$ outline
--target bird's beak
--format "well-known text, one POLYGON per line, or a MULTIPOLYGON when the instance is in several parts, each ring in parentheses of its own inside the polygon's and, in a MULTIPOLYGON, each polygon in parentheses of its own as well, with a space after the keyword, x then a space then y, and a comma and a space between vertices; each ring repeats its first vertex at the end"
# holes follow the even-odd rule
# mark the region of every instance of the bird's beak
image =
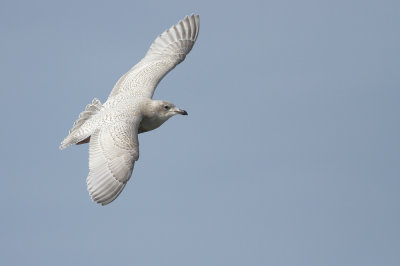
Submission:
POLYGON ((177 108, 178 109, 174 111, 178 114, 184 115, 188 115, 188 113, 184 110, 177 108))

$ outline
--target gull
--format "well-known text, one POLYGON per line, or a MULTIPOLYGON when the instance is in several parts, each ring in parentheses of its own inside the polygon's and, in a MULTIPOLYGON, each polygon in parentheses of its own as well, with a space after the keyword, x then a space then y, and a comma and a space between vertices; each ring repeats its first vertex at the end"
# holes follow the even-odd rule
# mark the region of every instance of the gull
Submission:
POLYGON ((150 47, 144 58, 118 80, 104 105, 96 97, 84 110, 74 124, 68 135, 62 142, 60 146, 61 150, 71 145, 89 143, 89 173, 86 180, 88 191, 93 201, 102 205, 108 204, 116 199, 122 191, 131 177, 135 161, 139 160, 139 149, 138 134, 150 131, 157 128, 174 115, 187 115, 187 111, 177 108, 172 102, 151 99, 158 84, 165 75, 183 61, 195 43, 199 32, 199 16, 193 14, 186 17, 157 37, 150 47))

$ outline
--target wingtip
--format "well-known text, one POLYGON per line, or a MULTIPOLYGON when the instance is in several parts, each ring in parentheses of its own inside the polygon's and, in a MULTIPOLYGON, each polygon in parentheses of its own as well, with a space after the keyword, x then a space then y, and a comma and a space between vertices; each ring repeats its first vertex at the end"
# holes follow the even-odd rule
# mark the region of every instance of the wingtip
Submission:
POLYGON ((119 195, 119 194, 115 197, 113 197, 109 199, 105 200, 98 200, 91 196, 91 200, 92 202, 102 206, 104 206, 108 205, 116 199, 119 195))
POLYGON ((182 21, 192 18, 197 19, 197 21, 200 21, 200 15, 198 14, 192 13, 189 15, 187 15, 183 18, 185 19, 180 20, 182 21))

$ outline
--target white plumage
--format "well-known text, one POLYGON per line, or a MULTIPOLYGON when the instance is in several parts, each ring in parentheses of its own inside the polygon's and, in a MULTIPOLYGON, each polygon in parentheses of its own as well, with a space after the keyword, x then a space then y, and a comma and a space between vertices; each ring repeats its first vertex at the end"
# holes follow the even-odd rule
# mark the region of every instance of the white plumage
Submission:
POLYGON ((197 38, 199 30, 199 16, 192 15, 186 17, 176 25, 165 31, 154 41, 144 58, 128 72, 120 78, 114 87, 109 97, 110 99, 121 93, 128 93, 133 96, 152 97, 156 87, 163 77, 177 65, 184 60, 186 56, 191 50, 197 38))
POLYGON ((82 144, 90 141, 89 154, 89 174, 87 178, 88 191, 94 201, 103 205, 110 203, 119 195, 130 178, 133 170, 135 161, 139 159, 139 150, 138 133, 144 132, 155 129, 175 114, 188 114, 169 102, 152 100, 155 89, 163 77, 177 65, 183 61, 192 48, 197 38, 199 31, 199 15, 191 15, 186 17, 157 37, 143 59, 117 81, 107 100, 103 105, 96 99, 82 112, 67 136, 61 144, 60 149, 63 149, 73 144, 82 144))

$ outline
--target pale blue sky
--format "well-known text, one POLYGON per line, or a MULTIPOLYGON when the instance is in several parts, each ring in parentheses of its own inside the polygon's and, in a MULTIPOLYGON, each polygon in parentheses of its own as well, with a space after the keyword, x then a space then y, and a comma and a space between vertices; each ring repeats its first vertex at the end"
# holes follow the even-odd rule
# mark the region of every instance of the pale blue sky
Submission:
POLYGON ((0 64, 2 129, 0 133, 3 141, 0 156, 2 167, 2 183, 0 187, 0 265, 37 265, 244 266, 272 265, 277 266, 368 266, 400 264, 400 104, 400 5, 398 1, 252 1, 63 1, 4 1, 0 2, 0 64), (79 114, 95 96, 104 101, 120 76, 141 59, 156 36, 189 13, 201 14, 201 26, 199 38, 190 55, 160 83, 154 98, 169 100, 188 111, 190 116, 173 118, 156 131, 140 135, 140 157, 128 186, 116 201, 105 208, 92 203, 87 193, 85 181, 88 171, 88 146, 75 146, 61 152, 57 148, 79 114))

